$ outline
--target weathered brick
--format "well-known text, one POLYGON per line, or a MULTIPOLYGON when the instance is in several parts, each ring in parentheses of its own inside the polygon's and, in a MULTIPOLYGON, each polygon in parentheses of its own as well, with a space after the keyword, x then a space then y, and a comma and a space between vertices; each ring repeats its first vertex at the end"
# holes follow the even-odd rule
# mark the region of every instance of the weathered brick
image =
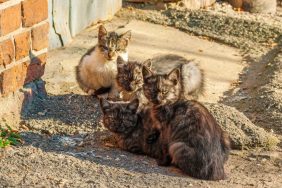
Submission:
POLYGON ((23 85, 23 80, 24 82, 25 75, 23 71, 23 65, 21 64, 15 66, 10 69, 6 70, 0 74, 0 92, 1 92, 3 96, 7 96, 8 94, 17 90, 23 85))
POLYGON ((23 70, 26 70, 25 84, 35 80, 41 78, 41 76, 43 76, 45 68, 45 66, 47 58, 47 53, 40 55, 31 59, 31 62, 24 63, 24 67, 23 70))
POLYGON ((49 23, 45 23, 45 24, 39 26, 32 29, 32 48, 35 50, 40 50, 46 48, 48 48, 48 37, 49 27, 49 23))
POLYGON ((48 0, 26 0, 22 2, 22 7, 23 15, 22 19, 23 23, 23 26, 28 27, 47 19, 48 17, 48 0))
POLYGON ((14 45, 12 40, 11 39, 7 39, 9 40, 6 40, 0 43, 0 66, 4 66, 4 67, 12 62, 14 58, 15 54, 14 49, 14 45))
POLYGON ((21 6, 22 5, 18 4, 0 11, 0 35, 2 36, 7 34, 20 28, 21 24, 21 6))
POLYGON ((27 56, 28 56, 29 52, 31 48, 30 41, 30 31, 28 31, 23 33, 22 33, 15 36, 14 35, 15 41, 15 46, 16 56, 15 54, 16 60, 18 60, 27 56))

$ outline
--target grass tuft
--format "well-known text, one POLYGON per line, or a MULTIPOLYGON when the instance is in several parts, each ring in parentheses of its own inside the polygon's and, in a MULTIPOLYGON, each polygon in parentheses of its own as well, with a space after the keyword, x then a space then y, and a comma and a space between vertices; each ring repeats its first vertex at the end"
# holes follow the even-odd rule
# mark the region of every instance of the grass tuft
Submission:
POLYGON ((1 128, 0 126, 0 148, 4 148, 9 146, 12 145, 16 145, 20 143, 21 143, 21 137, 19 133, 18 132, 18 131, 12 129, 10 126, 6 125, 7 128, 1 128))

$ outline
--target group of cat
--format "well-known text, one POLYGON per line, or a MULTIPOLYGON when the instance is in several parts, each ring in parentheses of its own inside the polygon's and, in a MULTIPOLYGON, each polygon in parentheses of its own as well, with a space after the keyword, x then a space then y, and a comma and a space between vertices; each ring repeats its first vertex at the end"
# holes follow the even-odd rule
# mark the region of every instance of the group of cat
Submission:
POLYGON ((89 94, 100 96, 104 93, 109 93, 108 97, 113 101, 100 98, 100 104, 103 115, 103 122, 105 127, 115 135, 118 144, 121 149, 134 153, 143 154, 156 158, 159 165, 167 166, 173 164, 189 175, 196 178, 210 180, 220 180, 225 178, 224 165, 228 158, 230 149, 230 140, 228 134, 222 130, 208 110, 200 103, 195 100, 203 91, 204 85, 204 78, 202 70, 192 61, 187 61, 177 66, 167 73, 157 73, 157 70, 152 70, 152 62, 148 60, 142 63, 138 62, 128 61, 127 47, 131 37, 131 32, 128 31, 120 35, 115 32, 107 32, 104 26, 100 26, 98 33, 98 44, 87 52, 81 59, 76 69, 76 75, 77 81, 82 90, 89 94))

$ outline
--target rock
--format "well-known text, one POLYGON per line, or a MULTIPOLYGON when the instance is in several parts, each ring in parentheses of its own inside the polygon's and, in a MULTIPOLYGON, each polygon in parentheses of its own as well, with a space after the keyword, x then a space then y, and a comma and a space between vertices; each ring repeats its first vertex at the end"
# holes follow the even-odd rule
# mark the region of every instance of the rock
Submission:
POLYGON ((241 8, 243 4, 243 0, 228 0, 228 1, 232 6, 234 8, 241 8))
POLYGON ((149 0, 126 0, 127 2, 138 3, 143 3, 151 1, 149 0))
POLYGON ((272 134, 267 132, 262 128, 258 127, 251 122, 244 114, 236 110, 235 108, 227 106, 223 104, 217 104, 205 103, 205 105, 213 115, 219 124, 223 129, 229 133, 231 139, 232 149, 244 149, 256 147, 263 147, 267 149, 274 149, 279 142, 279 139, 272 134))
POLYGON ((252 161, 256 161, 256 158, 250 157, 248 157, 247 160, 252 161))
POLYGON ((269 160, 273 160, 281 158, 281 157, 278 152, 272 151, 265 151, 263 152, 255 153, 251 153, 249 157, 258 158, 269 160))
POLYGON ((194 10, 207 7, 210 6, 215 3, 216 0, 182 0, 182 2, 185 8, 190 9, 194 9, 194 10))
POLYGON ((231 150, 230 153, 230 155, 239 156, 241 156, 245 153, 241 150, 231 150))
POLYGON ((252 0, 251 4, 250 5, 250 12, 255 13, 261 13, 270 14, 274 14, 276 13, 277 1, 278 0, 252 0))
POLYGON ((258 13, 275 14, 276 12, 277 0, 228 0, 229 3, 235 8, 242 8, 246 11, 249 11, 253 13, 258 13))
POLYGON ((158 2, 158 4, 157 2, 155 6, 157 10, 165 10, 166 8, 166 6, 164 2, 158 2))

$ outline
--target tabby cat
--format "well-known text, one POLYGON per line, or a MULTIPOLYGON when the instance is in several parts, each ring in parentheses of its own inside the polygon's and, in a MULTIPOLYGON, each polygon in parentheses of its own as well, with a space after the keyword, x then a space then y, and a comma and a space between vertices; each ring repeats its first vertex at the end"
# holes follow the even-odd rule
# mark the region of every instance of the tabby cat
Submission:
POLYGON ((228 135, 222 131, 206 108, 196 101, 179 101, 173 104, 154 107, 154 109, 148 108, 143 108, 140 112, 136 113, 138 108, 138 98, 130 102, 110 102, 101 98, 100 105, 104 115, 103 118, 104 126, 114 133, 117 139, 120 148, 127 151, 140 154, 145 154, 158 159, 158 165, 165 165, 174 164, 190 175, 197 178, 215 180, 225 178, 224 167, 224 163, 228 158, 230 147, 230 143, 228 135), (153 130, 161 127, 161 131, 153 130))
POLYGON ((143 67, 142 71, 144 83, 143 86, 144 94, 152 104, 164 104, 175 101, 179 99, 196 99, 199 95, 203 93, 204 89, 204 80, 203 73, 194 62, 190 62, 188 63, 179 65, 179 66, 173 69, 170 73, 166 74, 156 74, 151 71, 145 67, 143 67))
POLYGON ((135 99, 130 102, 110 102, 106 100, 101 98, 100 101, 100 106, 103 113, 103 122, 105 127, 114 134, 118 144, 121 149, 134 153, 139 154, 146 154, 152 157, 159 158, 161 157, 160 145, 156 139, 154 139, 154 143, 150 144, 146 144, 146 140, 152 131, 152 120, 150 116, 151 110, 150 108, 143 108, 138 112, 139 99, 135 99))
POLYGON ((117 72, 117 66, 116 61, 118 56, 121 56, 126 62, 128 59, 128 55, 127 48, 129 41, 131 37, 131 33, 132 32, 128 31, 123 34, 119 35, 115 32, 107 32, 106 28, 101 25, 98 32, 98 44, 92 48, 87 51, 82 57, 80 61, 78 66, 76 66, 76 79, 81 89, 85 92, 92 95, 98 95, 107 92, 115 90, 115 79, 117 72))
POLYGON ((225 178, 224 167, 224 161, 227 160, 230 148, 230 143, 228 135, 221 129, 213 117, 205 107, 198 102, 181 99, 182 84, 181 69, 177 68, 173 69, 169 74, 155 74, 143 67, 143 71, 144 85, 143 83, 144 94, 153 106, 151 117, 153 120, 153 130, 147 139, 148 143, 153 143, 160 134, 160 142, 162 145, 162 159, 158 160, 160 165, 167 165, 171 163, 176 165, 185 172, 196 178, 216 180, 225 178))
POLYGON ((179 167, 184 172, 196 178, 208 180, 218 180, 225 179, 224 164, 228 157, 230 149, 230 143, 229 136, 223 131, 214 118, 206 108, 197 101, 179 100, 178 101, 163 105, 154 105, 151 116, 153 120, 153 132, 148 136, 147 141, 148 144, 156 142, 161 143, 162 152, 161 156, 158 160, 158 165, 170 165, 171 163, 179 167), (157 139, 159 134, 159 140, 157 139))
POLYGON ((138 98, 140 103, 138 108, 142 108, 142 107, 147 105, 148 101, 144 95, 142 87, 143 83, 142 69, 144 65, 146 67, 151 70, 151 60, 149 59, 142 63, 139 63, 135 61, 131 61, 127 62, 125 61, 120 57, 118 57, 117 62, 118 67, 117 70, 117 76, 116 78, 117 84, 120 88, 121 92, 121 98, 125 101, 130 101, 134 99, 134 98, 138 98))

